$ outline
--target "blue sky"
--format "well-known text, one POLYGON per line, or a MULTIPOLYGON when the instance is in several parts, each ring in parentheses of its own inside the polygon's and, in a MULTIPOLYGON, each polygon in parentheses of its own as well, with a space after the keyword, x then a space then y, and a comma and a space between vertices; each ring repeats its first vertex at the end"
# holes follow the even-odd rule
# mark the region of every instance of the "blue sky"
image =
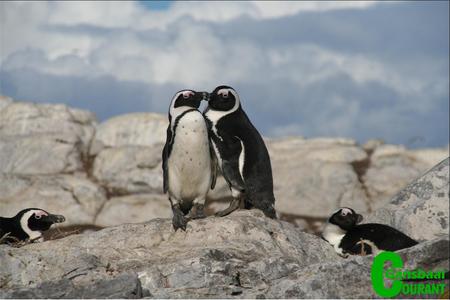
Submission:
POLYGON ((176 91, 185 88, 212 90, 219 84, 229 84, 239 91, 244 108, 257 128, 266 136, 300 135, 307 137, 327 136, 352 138, 362 143, 371 138, 380 138, 390 143, 398 143, 413 147, 446 146, 449 138, 449 5, 447 1, 409 2, 344 1, 332 2, 248 2, 142 2, 1 2, 0 93, 21 100, 40 102, 61 103, 94 111, 101 120, 120 114, 138 111, 166 112, 171 98, 176 91))

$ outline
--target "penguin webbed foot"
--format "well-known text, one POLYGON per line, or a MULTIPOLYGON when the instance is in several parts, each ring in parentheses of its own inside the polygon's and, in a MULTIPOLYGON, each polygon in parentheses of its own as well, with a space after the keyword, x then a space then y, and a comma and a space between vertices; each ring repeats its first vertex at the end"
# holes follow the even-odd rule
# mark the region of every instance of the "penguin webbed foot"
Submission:
POLYGON ((187 219, 199 219, 206 218, 206 214, 204 212, 204 205, 202 204, 194 204, 187 217, 189 218, 187 219))
POLYGON ((220 211, 215 214, 215 216, 222 217, 227 215, 231 213, 237 209, 239 208, 240 204, 240 198, 233 198, 232 202, 230 203, 229 207, 224 210, 220 211))
POLYGON ((184 215, 180 208, 178 206, 174 206, 172 209, 173 211, 173 215, 172 222, 174 230, 176 231, 179 229, 183 229, 181 230, 186 231, 186 227, 188 222, 188 220, 184 215))

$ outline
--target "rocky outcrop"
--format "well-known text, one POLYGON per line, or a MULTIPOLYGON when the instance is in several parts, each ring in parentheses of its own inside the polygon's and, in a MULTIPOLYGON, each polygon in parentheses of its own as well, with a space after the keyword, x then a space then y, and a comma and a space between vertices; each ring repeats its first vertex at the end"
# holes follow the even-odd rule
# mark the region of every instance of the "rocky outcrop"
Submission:
POLYGON ((425 174, 410 184, 395 196, 392 199, 389 204, 382 207, 369 217, 367 221, 373 221, 388 224, 404 232, 417 240, 429 240, 435 238, 449 236, 449 158, 447 158, 434 167, 425 174))
MULTIPOLYGON (((2 266, 0 273, 0 298, 37 297, 42 298, 75 297, 122 297, 187 298, 267 298, 366 298, 375 296, 370 281, 370 269, 372 257, 353 257, 346 259, 339 257, 325 241, 316 236, 302 232, 289 223, 265 218, 262 212, 255 210, 250 211, 242 210, 224 218, 213 217, 188 223, 187 230, 174 232, 170 219, 156 219, 140 224, 128 224, 107 228, 97 232, 74 235, 62 239, 15 248, 4 245, 0 247, 0 259, 2 266)), ((409 269, 420 267, 426 270, 447 267, 449 242, 447 237, 420 244, 416 247, 400 251, 409 269)))
MULTIPOLYGON (((97 125, 92 113, 59 105, 44 105, 16 102, 0 96, 0 210, 2 215, 12 216, 24 207, 40 207, 65 216, 69 227, 88 225, 107 228, 16 248, 0 244, 0 298, 241 298, 360 298, 375 297, 370 280, 371 256, 342 258, 335 253, 331 246, 317 236, 304 232, 340 206, 349 206, 366 215, 372 212, 365 220, 389 224, 422 242, 415 247, 400 251, 408 269, 420 267, 424 269, 448 268, 449 178, 448 149, 408 150, 402 147, 371 141, 362 146, 349 139, 314 139, 290 138, 267 140, 273 168, 276 204, 281 220, 268 219, 258 210, 240 210, 224 218, 210 217, 189 222, 186 232, 173 230, 170 218, 171 212, 167 196, 162 194, 161 154, 167 125, 166 117, 150 113, 124 115, 97 125), (419 179, 412 181, 440 161, 441 162, 419 179)), ((226 207, 229 192, 223 178, 219 176, 216 189, 209 192, 208 214, 226 207)))
MULTIPOLYGON (((27 205, 37 206, 68 216, 65 225, 115 225, 123 223, 145 221, 157 216, 166 217, 169 213, 167 199, 162 193, 161 153, 168 123, 167 116, 151 113, 136 113, 115 117, 98 125, 92 113, 62 105, 39 104, 16 102, 6 97, 0 97, 0 176, 4 179, 0 183, 0 207, 3 214, 10 216, 27 205), (70 192, 76 182, 78 195, 70 192), (121 210, 120 215, 112 212, 121 210)), ((294 137, 266 140, 272 162, 277 211, 282 219, 307 229, 320 224, 331 212, 342 206, 350 206, 362 213, 367 213, 385 205, 393 195, 422 173, 449 155, 447 149, 408 150, 400 146, 386 145, 376 139, 361 146, 351 139, 321 138, 307 139, 294 137)), ((212 214, 226 207, 231 196, 225 181, 220 175, 215 189, 208 193, 207 213, 212 214)))

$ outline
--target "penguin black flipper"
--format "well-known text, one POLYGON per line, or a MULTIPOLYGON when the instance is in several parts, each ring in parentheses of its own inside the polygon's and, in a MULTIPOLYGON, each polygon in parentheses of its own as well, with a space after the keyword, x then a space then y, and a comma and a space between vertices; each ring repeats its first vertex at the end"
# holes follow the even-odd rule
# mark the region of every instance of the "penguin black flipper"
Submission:
POLYGON ((215 152, 210 141, 210 147, 211 165, 211 171, 212 177, 211 184, 210 188, 213 189, 215 188, 217 177, 217 173, 218 163, 217 158, 215 154, 215 152))
POLYGON ((169 187, 169 183, 168 176, 169 178, 168 167, 168 161, 170 154, 173 141, 172 137, 173 137, 170 124, 169 125, 167 129, 167 133, 166 142, 162 152, 162 159, 163 179, 163 189, 164 193, 167 193, 169 187))
POLYGON ((239 159, 241 151, 243 151, 242 147, 238 138, 234 137, 234 138, 229 140, 230 142, 228 146, 234 148, 238 148, 239 150, 231 151, 222 157, 222 167, 223 175, 227 182, 234 188, 241 192, 245 192, 245 184, 242 176, 239 171, 239 159))

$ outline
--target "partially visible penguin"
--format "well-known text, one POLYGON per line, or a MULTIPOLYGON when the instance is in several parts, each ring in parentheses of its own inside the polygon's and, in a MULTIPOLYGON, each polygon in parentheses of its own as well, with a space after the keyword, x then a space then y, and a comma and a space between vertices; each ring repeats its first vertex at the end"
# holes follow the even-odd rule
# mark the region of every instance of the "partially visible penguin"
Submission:
POLYGON ((0 217, 0 238, 4 237, 3 241, 9 242, 22 241, 28 240, 32 242, 39 242, 43 241, 42 233, 50 228, 54 223, 61 223, 65 221, 64 216, 51 214, 42 209, 36 208, 28 208, 21 211, 15 216, 11 218, 4 217, 0 217))
POLYGON ((386 225, 375 223, 359 224, 363 219, 362 215, 356 213, 353 209, 344 207, 332 214, 324 228, 321 236, 332 245, 338 254, 345 257, 349 255, 362 254, 376 254, 380 251, 396 251, 402 249, 411 247, 419 243, 396 229, 386 225))
POLYGON ((180 228, 185 230, 188 220, 205 217, 203 210, 206 196, 210 188, 214 188, 216 175, 215 166, 212 160, 207 128, 203 115, 198 109, 202 100, 206 98, 208 94, 204 92, 198 92, 191 90, 183 90, 176 93, 171 102, 168 115, 170 123, 167 130, 167 139, 162 154, 163 179, 164 193, 168 192, 173 212, 172 224, 175 230, 180 228))
POLYGON ((251 122, 242 108, 238 94, 231 86, 217 86, 209 96, 208 106, 204 112, 208 125, 210 136, 220 169, 231 190, 233 199, 228 208, 216 214, 220 216, 224 216, 239 208, 242 200, 246 209, 257 208, 263 211, 265 215, 271 218, 277 218, 274 206, 273 182, 270 158, 263 139, 251 122))

